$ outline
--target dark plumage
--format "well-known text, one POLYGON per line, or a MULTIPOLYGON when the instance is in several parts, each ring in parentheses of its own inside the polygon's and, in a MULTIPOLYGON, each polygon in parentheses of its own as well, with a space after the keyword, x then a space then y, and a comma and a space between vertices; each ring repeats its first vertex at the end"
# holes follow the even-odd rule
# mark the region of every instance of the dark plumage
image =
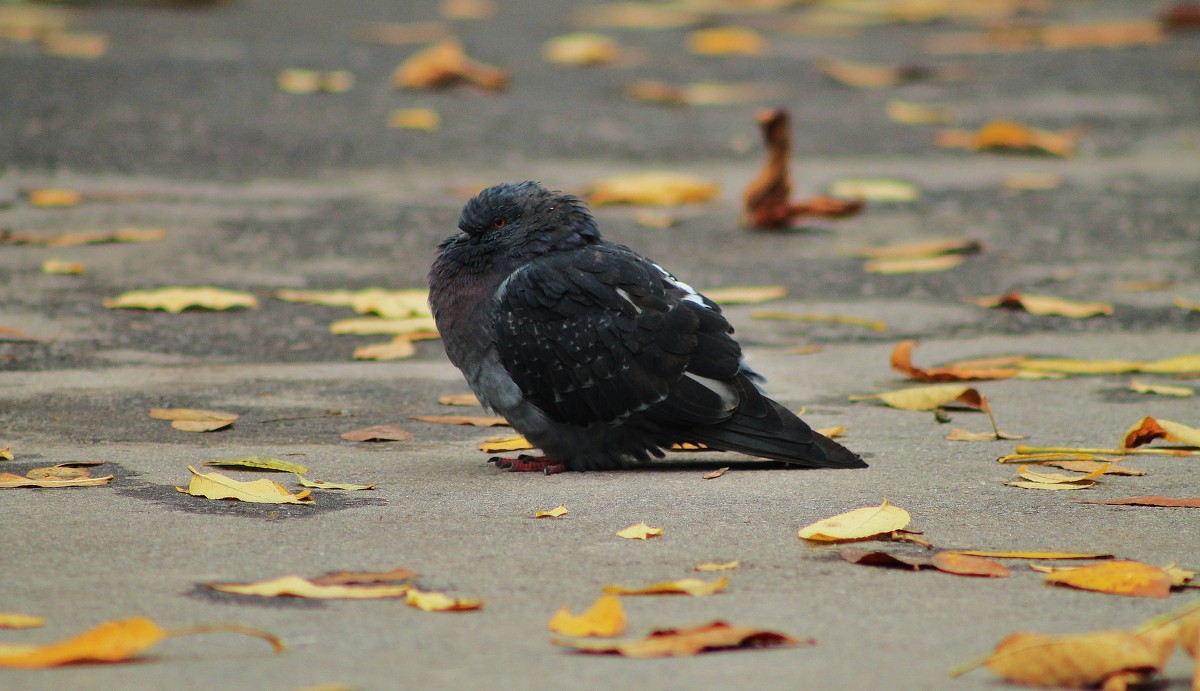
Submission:
POLYGON ((602 241, 594 219, 579 199, 543 188, 536 181, 491 186, 466 203, 459 221, 460 233, 445 240, 429 273, 430 303, 450 360, 460 368, 480 401, 500 414, 546 454, 548 460, 574 470, 619 468, 626 460, 646 461, 674 443, 693 443, 811 467, 859 468, 866 465, 857 455, 818 433, 758 389, 761 378, 743 362, 740 348, 718 306, 650 260, 624 246, 602 241))

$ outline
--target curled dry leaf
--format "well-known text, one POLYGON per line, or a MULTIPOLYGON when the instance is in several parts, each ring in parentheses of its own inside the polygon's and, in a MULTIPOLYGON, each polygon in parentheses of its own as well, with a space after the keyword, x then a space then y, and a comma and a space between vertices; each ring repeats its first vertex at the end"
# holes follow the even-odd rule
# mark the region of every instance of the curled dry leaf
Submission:
POLYGON ((667 582, 660 582, 645 586, 632 588, 615 585, 608 585, 603 587, 603 593, 614 595, 669 595, 680 594, 692 596, 709 596, 723 591, 728 585, 728 577, 722 577, 713 581, 694 578, 688 578, 667 582))
POLYGON ((438 592, 421 591, 413 587, 407 594, 406 601, 408 605, 430 612, 459 611, 468 611, 482 609, 483 601, 478 599, 454 598, 438 592))
POLYGON ((578 32, 550 38, 543 45, 543 57, 551 63, 570 65, 593 65, 614 63, 620 58, 621 52, 620 44, 614 39, 606 35, 589 32, 578 32))
POLYGON ((641 523, 631 525, 617 532, 616 536, 627 539, 648 540, 649 538, 662 536, 664 532, 663 528, 656 527, 652 527, 642 521, 641 523))
POLYGON ((654 631, 645 638, 611 642, 571 641, 553 638, 550 643, 579 653, 600 654, 612 654, 635 658, 649 658, 687 656, 713 651, 750 648, 758 649, 770 647, 796 647, 815 644, 814 640, 800 641, 781 633, 767 630, 732 626, 722 621, 716 621, 707 625, 686 629, 667 629, 654 631))
POLYGON ((99 486, 107 484, 113 480, 115 476, 72 478, 56 478, 50 477, 39 479, 23 477, 10 473, 0 473, 0 489, 11 488, 54 488, 99 486))
POLYGON ((1171 576, 1161 568, 1133 561, 1114 561, 1063 571, 1046 574, 1046 583, 1124 596, 1164 598, 1169 596, 1173 580, 1171 576))
POLYGON ((1127 505, 1157 507, 1200 508, 1200 497, 1180 498, 1173 498, 1162 496, 1140 496, 1114 500, 1100 501, 1093 500, 1089 501, 1083 501, 1079 503, 1109 505, 1127 505))
POLYGON ((844 547, 839 550, 838 554, 844 560, 854 564, 911 570, 915 571, 924 566, 932 566, 931 559, 924 550, 914 551, 871 549, 852 547, 844 547))
POLYGON ((307 579, 312 583, 320 585, 353 585, 406 582, 417 578, 418 574, 414 571, 406 568, 396 568, 388 571, 341 571, 329 573, 313 578, 307 579))
POLYGON ((729 467, 722 467, 706 473, 702 477, 702 479, 709 480, 718 478, 725 474, 729 469, 729 467))
POLYGON ((84 231, 53 235, 20 233, 4 229, 0 230, 0 244, 38 244, 54 247, 122 242, 145 242, 161 240, 167 235, 164 228, 137 228, 131 227, 110 231, 84 231))
POLYGON ((910 514, 900 507, 889 504, 885 498, 880 506, 864 507, 818 521, 800 529, 798 536, 803 539, 822 542, 865 539, 905 528, 911 520, 910 514))
POLYGON ((599 598, 586 610, 578 615, 574 615, 565 607, 557 611, 548 622, 549 631, 573 637, 611 637, 619 635, 625 630, 626 616, 620 598, 612 595, 604 595, 599 598))
POLYGON ((4 447, 0 447, 0 461, 9 460, 13 460, 14 458, 13 452, 11 451, 11 447, 6 446, 4 447))
MULTIPOLYGON (((558 518, 567 515, 569 512, 565 505, 561 504, 552 509, 546 510, 539 510, 535 512, 534 517, 537 518, 558 518)), ((571 636, 576 634, 567 634, 571 636)))
POLYGON ((1058 491, 1081 490, 1093 487, 1096 483, 1093 481, 1080 481, 1068 483, 1048 483, 1033 481, 1007 481, 1005 485, 1028 489, 1058 491))
POLYGON ((81 467, 69 464, 61 464, 48 467, 33 468, 26 473, 26 477, 36 480, 50 479, 55 480, 71 480, 91 478, 91 474, 86 467, 81 467))
POLYGON ((302 465, 274 457, 256 456, 238 458, 222 459, 212 459, 204 461, 202 465, 212 467, 222 467, 273 471, 300 474, 308 473, 308 468, 302 465))
POLYGON ((968 298, 967 302, 984 307, 1001 307, 1020 310, 1039 315, 1054 315, 1075 318, 1085 318, 1094 316, 1111 315, 1113 311, 1113 304, 1100 302, 1082 302, 1049 296, 1024 294, 1016 292, 1011 292, 998 297, 968 298))
POLYGON ((163 629, 148 618, 136 617, 108 622, 65 641, 39 646, 6 646, 0 652, 0 668, 42 669, 72 664, 125 662, 133 658, 165 639, 197 633, 227 632, 245 634, 267 641, 278 652, 284 651, 284 644, 279 638, 269 633, 232 624, 201 625, 185 629, 173 630, 163 629))
POLYGON ((940 571, 957 575, 985 577, 1009 577, 1009 571, 1006 567, 998 562, 985 558, 948 550, 937 552, 931 558, 932 565, 940 571))
POLYGON ((1042 461, 1042 465, 1047 465, 1067 470, 1085 473, 1100 472, 1105 475, 1142 476, 1146 474, 1145 471, 1126 467, 1109 462, 1103 462, 1090 460, 1056 461, 1042 461))
POLYGON ((381 599, 406 597, 408 592, 412 587, 406 584, 357 584, 319 583, 294 575, 289 575, 269 580, 246 583, 206 583, 205 586, 213 590, 235 594, 265 597, 278 597, 283 596, 313 599, 381 599))
POLYGON ((1022 361, 1018 364, 1023 371, 1034 372, 1049 372, 1067 374, 1107 374, 1148 373, 1163 374, 1200 372, 1200 355, 1181 355, 1153 361, 1139 361, 1119 359, 1093 360, 1062 358, 1030 358, 1022 361))
POLYGON ((476 61, 467 56, 460 41, 455 38, 447 38, 415 53, 397 67, 391 79, 394 88, 427 89, 440 87, 459 81, 465 80, 488 90, 502 90, 508 85, 509 77, 505 70, 476 61))
POLYGON ((727 305, 738 304, 756 304, 781 299, 787 295, 787 289, 783 286, 734 286, 722 288, 704 289, 703 294, 715 303, 727 305))
POLYGON ((480 442, 477 447, 481 451, 488 453, 499 453, 513 451, 533 449, 533 447, 523 435, 511 435, 509 436, 493 437, 480 442))
POLYGON ((347 441, 362 442, 380 442, 405 441, 412 438, 412 433, 393 425, 376 425, 369 427, 350 431, 341 434, 340 438, 347 441))
POLYGON ((789 201, 791 190, 789 163, 791 146, 790 115, 784 108, 759 112, 758 119, 767 155, 764 166, 743 192, 743 221, 752 228, 785 228, 804 216, 838 218, 857 214, 864 206, 861 200, 846 201, 825 197, 818 197, 806 202, 794 203, 789 201))
POLYGON ((1175 645, 1174 639, 1117 630, 1108 630, 1089 633, 1063 636, 1052 636, 1035 633, 1015 633, 1004 639, 988 657, 979 663, 952 670, 951 676, 958 676, 980 665, 985 665, 996 674, 1008 681, 1037 686, 1080 688, 1098 684, 1115 675, 1126 673, 1145 673, 1157 671, 1164 665, 1175 645))
POLYGON ((1200 428, 1194 428, 1175 422, 1164 420, 1158 420, 1148 415, 1128 429, 1122 437, 1121 449, 1130 449, 1144 445, 1158 439, 1187 446, 1200 447, 1200 428))
POLYGON ((692 570, 699 572, 711 572, 737 569, 740 565, 740 561, 736 560, 732 560, 724 562, 708 562, 697 564, 692 570))
POLYGON ((43 208, 53 208, 75 206, 81 203, 85 197, 77 190, 62 188, 37 188, 29 190, 26 194, 30 205, 43 208))
POLYGON ((985 411, 990 408, 986 398, 974 388, 953 384, 943 384, 890 391, 868 395, 850 396, 848 400, 855 401, 877 399, 894 408, 915 411, 928 411, 952 404, 985 411))
POLYGON ((688 38, 688 48, 693 53, 703 55, 759 55, 765 52, 767 42, 760 33, 750 28, 730 26, 705 29, 692 32, 688 38))
POLYGON ((1046 473, 1030 470, 1024 464, 1018 468, 1018 475, 1022 478, 1031 482, 1049 484, 1077 483, 1086 481, 1104 474, 1108 468, 1106 465, 1084 475, 1068 475, 1060 473, 1046 473))
POLYGON ((472 393, 466 393, 462 394, 449 394, 438 397, 438 403, 442 405, 455 406, 476 406, 480 405, 478 398, 472 393))
POLYGON ((987 150, 994 150, 1024 153, 1041 153, 1068 158, 1074 154, 1078 133, 1070 130, 1055 132, 1032 128, 1019 123, 1002 120, 995 120, 986 124, 976 132, 961 130, 944 130, 937 136, 936 144, 944 148, 966 148, 978 151, 987 150))
POLYGON ((418 415, 409 417, 411 419, 436 424, 461 425, 480 427, 507 426, 510 424, 505 418, 496 416, 438 415, 418 415))
POLYGON ((224 289, 208 286, 171 286, 152 290, 130 291, 123 293, 115 298, 103 300, 103 305, 108 308, 117 308, 163 310, 172 313, 178 313, 189 308, 199 308, 211 310, 223 310, 235 308, 258 308, 258 300, 252 293, 224 289))
POLYGON ((265 478, 253 481, 239 481, 217 473, 201 473, 191 466, 187 467, 192 476, 187 489, 176 487, 177 492, 215 500, 232 499, 252 503, 313 505, 315 501, 311 496, 311 490, 306 489, 294 494, 278 483, 265 478))
POLYGON ((354 74, 346 70, 323 71, 295 68, 288 68, 281 71, 276 77, 276 86, 281 91, 292 94, 308 94, 320 91, 331 93, 342 93, 350 90, 354 83, 354 74))
POLYGON ((0 612, 0 629, 22 629, 37 628, 44 625, 44 618, 40 616, 9 612, 0 612))
POLYGON ((588 197, 592 205, 623 204, 669 206, 706 202, 716 197, 720 191, 719 185, 693 175, 665 172, 651 172, 611 177, 597 181, 590 185, 588 197))
POLYGON ((150 417, 157 419, 167 420, 171 421, 171 426, 176 430, 192 432, 206 432, 218 430, 232 425, 235 420, 239 418, 239 414, 213 410, 178 408, 154 408, 149 411, 150 417))
POLYGON ((946 367, 920 368, 913 365, 911 355, 918 342, 913 340, 906 340, 897 344, 893 350, 890 359, 891 367, 915 380, 926 381, 957 381, 1002 379, 1014 377, 1018 370, 1014 368, 980 368, 946 367))
POLYGON ((297 480, 301 486, 314 489, 341 491, 360 491, 371 490, 375 488, 374 484, 337 483, 320 480, 311 480, 303 475, 297 474, 297 480))

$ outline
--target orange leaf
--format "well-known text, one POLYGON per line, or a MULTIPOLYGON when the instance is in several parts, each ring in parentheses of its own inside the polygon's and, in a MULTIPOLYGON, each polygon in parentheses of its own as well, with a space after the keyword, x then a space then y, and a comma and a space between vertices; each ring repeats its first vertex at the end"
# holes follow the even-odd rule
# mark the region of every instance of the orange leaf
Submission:
POLYGON ((675 581, 655 583, 647 586, 631 588, 614 585, 604 586, 603 591, 608 594, 617 595, 670 595, 681 594, 693 596, 704 596, 716 594, 724 590, 728 585, 728 577, 722 577, 714 581, 707 581, 695 578, 686 578, 675 581))
POLYGON ((478 398, 472 393, 467 393, 463 394, 449 394, 439 397, 438 402, 439 404, 451 406, 476 406, 480 404, 478 398))
POLYGON ((490 416, 441 415, 418 415, 409 417, 412 419, 435 424, 466 425, 479 427, 508 426, 509 422, 504 417, 490 416))
POLYGON ((934 554, 932 558, 932 563, 934 567, 941 571, 958 575, 990 577, 1005 577, 1009 576, 1009 570, 1000 563, 984 558, 953 551, 942 551, 934 554))
POLYGON ((683 656, 691 656, 705 652, 734 649, 776 647, 799 647, 805 645, 815 645, 815 640, 800 641, 784 634, 773 631, 733 626, 722 621, 716 621, 706 625, 687 629, 668 629, 654 631, 645 638, 610 642, 572 641, 552 639, 552 644, 568 648, 580 653, 599 654, 613 654, 635 658, 649 658, 683 656))
POLYGON ((614 637, 625 631, 626 617, 620 598, 612 595, 604 595, 595 601, 591 607, 578 615, 573 615, 565 607, 556 612, 548 622, 548 628, 553 632, 575 637, 593 636, 598 637, 614 637))
POLYGON ((1151 672, 1162 667, 1175 645, 1174 639, 1139 634, 1127 631, 1108 630, 1082 634, 1063 636, 1051 636, 1034 633, 1015 633, 1001 642, 985 663, 989 669, 1006 680, 1029 685, 1078 688, 1098 684, 1113 675, 1128 672, 1151 672))
POLYGON ((974 133, 957 130, 945 130, 938 136, 937 144, 945 148, 968 148, 976 150, 995 150, 1021 152, 1044 153, 1062 157, 1074 155, 1077 133, 1070 131, 1055 132, 1032 128, 1016 122, 1001 120, 993 120, 974 133))
POLYGON ((509 78, 505 70, 478 62, 467 56, 460 41, 455 38, 446 38, 414 54, 397 67, 392 76, 392 85, 397 88, 426 89, 441 87, 456 81, 465 80, 489 90, 501 90, 507 86, 509 78))
POLYGON ((896 345, 891 355, 891 367, 915 380, 928 381, 961 381, 987 379, 1001 379, 1015 376, 1018 370, 1014 368, 975 368, 953 367, 919 368, 914 366, 911 361, 911 354, 918 341, 906 340, 896 345))
POLYGON ((1163 598, 1168 597, 1172 583, 1170 575, 1161 568, 1132 561, 1114 561, 1080 568, 1047 574, 1046 581, 1050 583, 1111 594, 1136 597, 1152 597, 1163 598))
POLYGON ((347 441, 363 442, 368 441, 404 441, 412 438, 412 433, 391 425, 377 425, 343 433, 340 438, 347 441))
POLYGON ((1140 421, 1131 427, 1123 436, 1121 444, 1122 449, 1129 449, 1144 445, 1161 438, 1167 441, 1192 446, 1200 446, 1200 429, 1189 427, 1172 421, 1158 420, 1147 415, 1140 421))
POLYGON ((1110 505, 1128 505, 1156 507, 1200 508, 1200 497, 1182 498, 1173 498, 1162 496, 1136 496, 1117 500, 1099 501, 1083 501, 1079 503, 1110 505))

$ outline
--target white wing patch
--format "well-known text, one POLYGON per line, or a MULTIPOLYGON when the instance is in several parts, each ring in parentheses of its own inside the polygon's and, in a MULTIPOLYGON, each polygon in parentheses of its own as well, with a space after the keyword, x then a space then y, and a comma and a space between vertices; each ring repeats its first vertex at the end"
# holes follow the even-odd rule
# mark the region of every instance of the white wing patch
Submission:
POLYGON ((617 287, 616 291, 618 295, 632 306, 637 314, 641 314, 644 310, 635 303, 631 296, 623 289, 617 287))
POLYGON ((693 288, 686 283, 682 282, 665 269, 656 263, 652 263, 654 267, 660 271, 667 282, 686 293, 683 300, 698 305, 707 309, 711 309, 704 301, 703 297, 693 288))
POLYGON ((731 411, 735 409, 739 403, 739 398, 736 391, 733 386, 725 382, 687 372, 684 376, 712 391, 719 396, 723 405, 726 410, 731 411))

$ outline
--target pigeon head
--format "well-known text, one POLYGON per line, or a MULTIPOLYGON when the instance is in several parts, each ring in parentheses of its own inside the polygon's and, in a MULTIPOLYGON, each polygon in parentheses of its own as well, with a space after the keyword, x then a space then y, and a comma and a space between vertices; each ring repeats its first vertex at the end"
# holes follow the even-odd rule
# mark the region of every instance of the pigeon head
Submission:
POLYGON ((457 226, 468 236, 467 243, 484 246, 493 251, 508 250, 523 257, 564 249, 569 249, 601 241, 595 221, 582 201, 576 197, 547 189, 537 182, 527 181, 516 183, 504 183, 487 188, 466 203, 457 226))

